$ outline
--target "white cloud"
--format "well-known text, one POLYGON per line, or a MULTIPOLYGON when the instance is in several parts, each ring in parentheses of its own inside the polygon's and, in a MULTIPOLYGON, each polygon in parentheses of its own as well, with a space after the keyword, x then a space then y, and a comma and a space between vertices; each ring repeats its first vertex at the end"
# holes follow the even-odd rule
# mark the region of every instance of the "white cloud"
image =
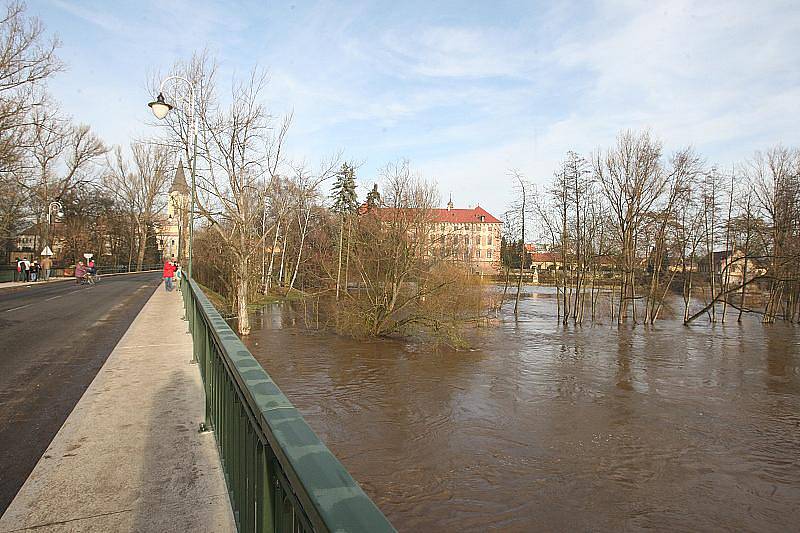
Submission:
POLYGON ((115 47, 114 64, 85 66, 104 50, 93 50, 97 43, 71 41, 75 76, 67 85, 72 113, 123 139, 137 129, 146 111, 139 103, 149 69, 167 68, 176 58, 186 59, 195 48, 209 47, 221 60, 220 89, 226 88, 228 76, 259 64, 270 69, 271 81, 266 96, 275 112, 295 110, 295 123, 289 137, 292 154, 315 161, 341 147, 349 157, 367 161, 361 176, 367 178, 386 162, 407 156, 427 176, 439 179, 442 194, 452 190, 460 203, 483 203, 494 212, 502 212, 508 197, 507 169, 518 168, 539 182, 548 179, 567 149, 585 153, 611 144, 620 129, 648 128, 664 141, 666 151, 691 143, 711 161, 726 165, 772 143, 798 144, 800 84, 800 11, 793 2, 600 2, 584 5, 558 3, 546 9, 479 5, 485 16, 469 18, 432 4, 395 17, 393 10, 362 4, 318 3, 308 8, 256 5, 234 9, 226 5, 185 1, 170 6, 171 19, 157 20, 160 4, 146 2, 134 10, 103 5, 52 0, 52 4, 108 34, 115 47), (121 94, 101 113, 86 117, 86 95, 121 94), (95 85, 104 89, 76 96, 75 90, 100 68, 108 69, 95 85))

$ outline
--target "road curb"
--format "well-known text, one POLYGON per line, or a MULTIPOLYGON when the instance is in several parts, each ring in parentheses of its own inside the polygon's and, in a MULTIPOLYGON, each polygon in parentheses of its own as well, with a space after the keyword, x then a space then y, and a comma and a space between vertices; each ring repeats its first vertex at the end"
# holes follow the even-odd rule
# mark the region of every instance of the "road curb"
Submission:
MULTIPOLYGON (((54 283, 69 281, 73 281, 75 280, 74 276, 70 277, 63 277, 51 278, 45 281, 31 282, 15 285, 5 285, 6 283, 11 284, 20 282, 6 282, 0 283, 0 290, 22 289, 31 288, 38 286, 45 286, 54 283)), ((161 269, 154 269, 150 270, 146 270, 129 272, 123 272, 103 274, 98 275, 98 277, 103 278, 113 276, 137 274, 159 272, 161 269)))

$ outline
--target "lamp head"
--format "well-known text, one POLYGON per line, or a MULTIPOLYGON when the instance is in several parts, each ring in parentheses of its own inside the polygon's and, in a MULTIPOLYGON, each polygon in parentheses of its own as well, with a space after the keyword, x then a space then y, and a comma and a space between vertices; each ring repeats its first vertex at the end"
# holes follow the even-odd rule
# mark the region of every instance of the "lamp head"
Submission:
POLYGON ((173 106, 165 102, 163 94, 159 93, 156 100, 149 103, 148 104, 156 118, 160 119, 164 119, 169 112, 173 107, 173 106))

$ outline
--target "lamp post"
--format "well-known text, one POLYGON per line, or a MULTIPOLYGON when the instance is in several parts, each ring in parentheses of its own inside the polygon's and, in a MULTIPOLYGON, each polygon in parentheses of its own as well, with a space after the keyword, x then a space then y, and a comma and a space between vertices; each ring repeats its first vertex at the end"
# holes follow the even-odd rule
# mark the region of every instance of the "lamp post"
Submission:
POLYGON ((53 254, 52 250, 49 246, 50 229, 52 221, 52 215, 55 210, 58 217, 63 217, 63 205, 58 201, 51 201, 47 208, 47 224, 45 230, 45 238, 44 247, 41 253, 43 257, 41 264, 42 266, 42 275, 45 280, 49 280, 50 271, 52 264, 51 258, 53 254))
POLYGON ((190 220, 188 246, 188 276, 192 277, 193 253, 193 233, 196 190, 197 142, 198 135, 197 116, 196 110, 195 91, 194 84, 188 79, 181 76, 173 75, 167 77, 161 82, 158 96, 155 101, 148 103, 155 117, 161 120, 165 118, 174 106, 166 102, 163 93, 164 86, 167 82, 172 80, 185 82, 189 87, 190 91, 190 111, 188 118, 192 124, 193 136, 193 149, 191 167, 191 181, 190 220))
POLYGON ((51 217, 54 209, 57 209, 57 216, 63 217, 63 205, 58 201, 53 201, 48 205, 47 212, 47 225, 45 239, 45 246, 48 246, 49 237, 51 222, 51 217))

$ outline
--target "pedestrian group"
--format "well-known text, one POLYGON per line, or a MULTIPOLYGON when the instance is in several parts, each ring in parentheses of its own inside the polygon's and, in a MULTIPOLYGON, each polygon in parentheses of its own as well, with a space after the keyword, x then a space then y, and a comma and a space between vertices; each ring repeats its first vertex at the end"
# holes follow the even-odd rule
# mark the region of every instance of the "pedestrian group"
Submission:
POLYGON ((49 276, 50 264, 49 259, 46 265, 44 259, 41 265, 37 260, 31 261, 26 258, 16 258, 16 277, 15 281, 34 282, 38 281, 41 279, 47 280, 49 276))
POLYGON ((174 289, 174 280, 178 280, 178 288, 181 289, 183 274, 180 263, 173 259, 165 262, 162 275, 165 282, 165 288, 168 293, 174 289))

